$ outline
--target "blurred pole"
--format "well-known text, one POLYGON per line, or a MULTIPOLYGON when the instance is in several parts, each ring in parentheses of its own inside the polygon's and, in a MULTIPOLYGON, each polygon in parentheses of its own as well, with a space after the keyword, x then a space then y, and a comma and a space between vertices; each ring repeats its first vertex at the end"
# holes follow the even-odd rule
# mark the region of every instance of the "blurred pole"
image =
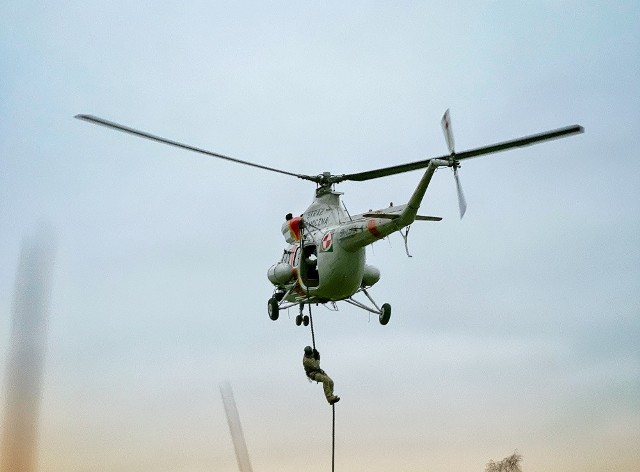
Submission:
POLYGON ((232 439, 240 472, 252 472, 249 456, 240 421, 240 419, 230 384, 224 384, 220 386, 221 394, 232 439))
POLYGON ((12 313, 12 321, 5 386, 5 413, 0 460, 0 472, 32 472, 36 470, 38 417, 46 346, 48 312, 50 303, 51 285, 55 246, 51 230, 41 225, 35 237, 24 239, 19 261, 16 279, 12 313))

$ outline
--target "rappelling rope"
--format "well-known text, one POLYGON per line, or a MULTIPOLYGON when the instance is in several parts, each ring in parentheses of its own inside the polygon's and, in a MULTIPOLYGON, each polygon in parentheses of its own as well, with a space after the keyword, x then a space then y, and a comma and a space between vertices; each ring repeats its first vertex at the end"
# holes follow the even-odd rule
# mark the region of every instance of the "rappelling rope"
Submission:
POLYGON ((335 402, 332 406, 333 417, 332 426, 332 472, 334 472, 335 462, 335 402))
MULTIPOLYGON (((332 404, 332 472, 336 471, 335 470, 335 403, 332 404)), ((310 303, 308 303, 310 325, 312 338, 312 343, 314 351, 316 350, 315 337, 313 322, 312 312, 310 303)), ((303 237, 301 237, 301 245, 302 257, 304 257, 304 244, 303 237)), ((307 301, 309 299, 308 288, 306 288, 307 301)))
MULTIPOLYGON (((335 403, 332 404, 332 472, 336 471, 335 470, 335 403)), ((311 304, 309 304, 309 317, 311 330, 312 338, 313 349, 316 349, 315 341, 315 337, 313 323, 311 304)))
MULTIPOLYGON (((304 250, 304 232, 305 226, 303 225, 300 231, 300 239, 301 261, 301 266, 303 262, 303 258, 305 257, 304 250)), ((311 310, 311 305, 309 302, 309 316, 311 329, 313 350, 316 350, 314 330, 313 327, 313 322, 311 310)), ((305 288, 307 302, 309 299, 309 292, 307 284, 305 282, 305 288)))
POLYGON ((309 317, 311 330, 312 338, 313 349, 315 350, 316 349, 315 340, 315 336, 314 331, 312 314, 311 309, 311 304, 308 304, 309 312, 309 317))

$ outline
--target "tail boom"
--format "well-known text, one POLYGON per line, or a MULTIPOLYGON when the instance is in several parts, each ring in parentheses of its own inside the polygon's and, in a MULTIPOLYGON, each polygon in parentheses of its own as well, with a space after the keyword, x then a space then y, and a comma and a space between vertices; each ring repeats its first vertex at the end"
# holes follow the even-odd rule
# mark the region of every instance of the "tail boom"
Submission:
POLYGON ((451 165, 448 161, 437 159, 432 159, 429 164, 422 178, 418 184, 407 204, 397 217, 390 219, 384 215, 377 217, 372 213, 368 213, 371 217, 355 221, 340 231, 339 241, 343 248, 348 251, 352 251, 370 244, 404 228, 415 221, 422 201, 435 171, 439 167, 451 165))

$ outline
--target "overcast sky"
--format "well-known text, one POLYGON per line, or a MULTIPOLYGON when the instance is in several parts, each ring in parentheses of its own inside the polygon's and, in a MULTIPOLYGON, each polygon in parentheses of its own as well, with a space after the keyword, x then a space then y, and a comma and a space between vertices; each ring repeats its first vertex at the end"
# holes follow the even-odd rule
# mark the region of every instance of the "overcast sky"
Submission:
MULTIPOLYGON (((356 172, 446 154, 439 118, 449 108, 458 151, 576 123, 585 127, 585 134, 464 162, 461 178, 469 206, 464 220, 458 219, 454 180, 449 170, 436 172, 420 213, 444 217, 442 223, 416 222, 409 235, 410 259, 398 234, 367 249, 368 262, 380 268, 383 278, 370 292, 376 301, 394 307, 389 326, 342 302, 338 312, 313 307, 317 346, 342 400, 336 407, 336 470, 481 471, 490 459, 498 460, 519 450, 525 471, 638 471, 640 462, 640 4, 636 2, 432 2, 75 2, 8 1, 0 5, 0 373, 4 390, 15 281, 21 244, 44 220, 54 228, 57 243, 40 423, 39 471, 237 471, 218 386, 227 379, 233 387, 255 472, 326 471, 331 464, 331 412, 318 385, 307 383, 301 364, 302 350, 312 336, 284 312, 276 323, 267 318, 266 303, 273 290, 265 275, 286 246, 279 229, 287 212, 302 213, 313 198, 314 185, 294 178, 200 156, 75 120, 75 113, 88 113, 241 159, 303 174, 356 172)), ((351 214, 406 202, 421 177, 420 171, 363 183, 343 183, 338 187, 351 214)))

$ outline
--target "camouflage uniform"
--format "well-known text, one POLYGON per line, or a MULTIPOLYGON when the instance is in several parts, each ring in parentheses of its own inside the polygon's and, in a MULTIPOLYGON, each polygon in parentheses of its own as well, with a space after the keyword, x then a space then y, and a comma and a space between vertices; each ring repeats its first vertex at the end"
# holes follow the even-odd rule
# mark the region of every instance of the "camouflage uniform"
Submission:
POLYGON ((339 397, 333 394, 333 390, 334 384, 331 378, 320 367, 320 355, 318 351, 307 346, 305 349, 305 353, 303 357, 303 364, 307 377, 311 380, 323 383, 324 393, 329 403, 332 404, 338 401, 339 397))

